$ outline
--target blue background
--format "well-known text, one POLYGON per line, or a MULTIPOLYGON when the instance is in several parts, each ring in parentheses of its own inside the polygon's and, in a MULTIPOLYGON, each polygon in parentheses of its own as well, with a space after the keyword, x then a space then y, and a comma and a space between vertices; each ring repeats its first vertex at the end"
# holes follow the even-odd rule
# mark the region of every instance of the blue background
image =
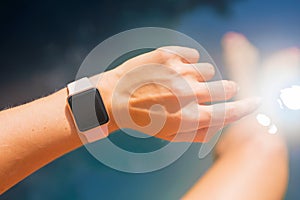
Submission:
MULTIPOLYGON (((2 94, 0 100, 0 108, 17 105, 49 93, 59 88, 64 87, 66 83, 73 79, 81 62, 90 50, 104 39, 123 30, 144 26, 160 26, 174 29, 182 32, 192 37, 202 44, 212 56, 222 71, 220 39, 228 31, 237 31, 246 35, 261 51, 264 56, 280 49, 293 46, 300 46, 300 22, 300 1, 294 0, 283 0, 213 1, 119 1, 32 1, 2 1, 0 10, 1 20, 0 49, 1 71, 0 90, 2 94)), ((176 199, 180 198, 206 170, 212 163, 212 156, 200 161, 197 157, 200 144, 194 144, 179 160, 166 168, 155 172, 144 174, 130 174, 117 171, 105 166, 96 160, 83 148, 74 151, 60 158, 41 169, 18 184, 0 197, 0 199, 48 200, 55 199, 176 199)), ((298 189, 300 185, 300 142, 289 143, 291 176, 286 199, 299 199, 300 193, 298 189)), ((141 145, 119 133, 115 133, 112 137, 124 145, 146 150, 150 145, 158 145, 164 141, 154 139, 141 145)))

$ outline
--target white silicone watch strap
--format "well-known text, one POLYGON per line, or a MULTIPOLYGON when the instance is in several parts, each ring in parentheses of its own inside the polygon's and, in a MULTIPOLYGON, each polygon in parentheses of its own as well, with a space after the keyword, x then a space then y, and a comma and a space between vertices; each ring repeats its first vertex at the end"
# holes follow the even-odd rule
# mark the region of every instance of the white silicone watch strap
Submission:
POLYGON ((71 96, 77 93, 79 93, 87 90, 93 88, 93 86, 89 79, 87 77, 83 77, 85 78, 82 78, 73 82, 68 84, 67 86, 69 94, 69 96, 71 96))
MULTIPOLYGON (((68 95, 71 96, 78 93, 88 90, 94 87, 91 82, 87 77, 83 77, 85 78, 80 79, 68 84, 67 86, 68 90, 68 95)), ((80 132, 78 128, 77 129, 85 138, 89 143, 96 141, 108 135, 107 125, 101 125, 103 126, 96 127, 87 131, 83 132, 80 132)))

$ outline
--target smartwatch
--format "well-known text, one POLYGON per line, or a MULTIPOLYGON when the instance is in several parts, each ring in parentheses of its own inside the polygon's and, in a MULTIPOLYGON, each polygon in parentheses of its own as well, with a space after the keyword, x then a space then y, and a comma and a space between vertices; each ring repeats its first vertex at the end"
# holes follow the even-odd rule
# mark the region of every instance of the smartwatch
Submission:
POLYGON ((68 84, 67 86, 68 90, 68 94, 67 103, 70 110, 78 132, 85 138, 88 143, 93 142, 102 138, 108 135, 107 126, 104 124, 108 124, 109 118, 99 91, 96 87, 94 87, 90 80, 86 77, 81 79, 80 79, 68 84))

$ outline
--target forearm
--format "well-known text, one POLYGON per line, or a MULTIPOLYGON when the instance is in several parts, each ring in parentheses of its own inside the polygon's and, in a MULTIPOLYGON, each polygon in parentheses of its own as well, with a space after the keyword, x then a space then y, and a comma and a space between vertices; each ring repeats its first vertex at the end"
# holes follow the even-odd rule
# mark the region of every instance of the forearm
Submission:
POLYGON ((65 88, 51 95, 18 107, 3 111, 0 114, 0 149, 1 153, 0 164, 0 193, 2 193, 9 188, 33 172, 60 156, 77 148, 82 145, 81 141, 79 137, 68 109, 66 105, 67 90, 65 88))
POLYGON ((185 197, 185 199, 194 199, 213 200, 226 199, 237 200, 241 199, 246 200, 251 200, 255 199, 260 200, 278 200, 283 198, 284 196, 287 183, 287 174, 286 157, 267 159, 268 161, 257 160, 256 155, 250 155, 247 153, 237 153, 229 156, 223 157, 216 161, 211 168, 202 178, 189 192, 185 197))
POLYGON ((288 159, 286 147, 281 138, 277 135, 271 135, 266 133, 263 127, 259 127, 253 118, 240 123, 250 123, 247 130, 240 127, 230 129, 224 136, 216 148, 217 149, 218 157, 215 163, 209 170, 187 194, 184 198, 189 199, 233 199, 231 200, 239 199, 250 200, 255 199, 259 200, 272 199, 282 199, 286 190, 288 177, 288 159))
MULTIPOLYGON (((195 137, 193 142, 203 142, 203 136, 210 125, 219 126, 235 121, 254 111, 258 105, 258 101, 254 99, 247 99, 235 102, 225 103, 224 118, 211 119, 215 110, 220 107, 216 104, 204 105, 204 103, 214 101, 223 101, 235 95, 237 88, 234 82, 224 80, 208 82, 214 75, 214 67, 208 63, 198 63, 199 53, 194 49, 182 47, 164 47, 136 57, 122 64, 117 68, 92 77, 91 81, 99 90, 109 117, 109 122, 103 126, 110 133, 120 128, 131 128, 171 142, 176 134, 181 134, 178 141, 183 142, 189 141, 196 130, 200 137, 195 137), (166 118, 166 124, 157 132, 157 123, 166 118), (225 92, 216 94, 213 99, 210 94, 210 90, 225 92), (178 99, 190 102, 178 107, 178 99), (161 105, 164 109, 152 109, 152 105, 161 105), (150 125, 148 119, 152 112, 154 117, 150 125), (174 124, 180 124, 183 129, 179 130, 174 124), (142 118, 143 126, 138 125, 142 118), (182 62, 187 57, 186 61, 191 63, 182 62), (198 70, 194 69, 196 65, 198 70), (213 120, 214 124, 210 124, 213 120)), ((67 89, 62 89, 54 94, 19 107, 0 112, 0 150, 2 154, 0 161, 0 180, 5 180, 0 183, 0 194, 36 170, 60 156, 82 145, 70 113, 67 107, 67 89)))

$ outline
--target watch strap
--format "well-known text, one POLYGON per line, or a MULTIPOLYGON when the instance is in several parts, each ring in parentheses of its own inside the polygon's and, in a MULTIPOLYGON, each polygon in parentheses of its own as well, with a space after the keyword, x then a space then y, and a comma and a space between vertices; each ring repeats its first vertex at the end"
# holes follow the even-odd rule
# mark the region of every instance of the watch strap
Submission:
POLYGON ((106 124, 102 125, 86 131, 82 133, 81 131, 81 135, 83 135, 85 140, 89 143, 91 143, 106 137, 108 136, 108 128, 106 124))
POLYGON ((91 82, 87 77, 83 77, 85 78, 82 78, 71 83, 70 83, 67 85, 69 96, 71 96, 78 93, 85 91, 94 87, 91 82))
MULTIPOLYGON (((95 88, 89 79, 89 78, 85 77, 68 84, 67 86, 68 90, 68 95, 71 96, 85 91, 90 89, 95 88)), ((106 124, 105 124, 98 127, 93 128, 84 132, 80 132, 83 137, 84 135, 84 139, 89 143, 96 141, 105 137, 108 135, 108 129, 106 124)))

